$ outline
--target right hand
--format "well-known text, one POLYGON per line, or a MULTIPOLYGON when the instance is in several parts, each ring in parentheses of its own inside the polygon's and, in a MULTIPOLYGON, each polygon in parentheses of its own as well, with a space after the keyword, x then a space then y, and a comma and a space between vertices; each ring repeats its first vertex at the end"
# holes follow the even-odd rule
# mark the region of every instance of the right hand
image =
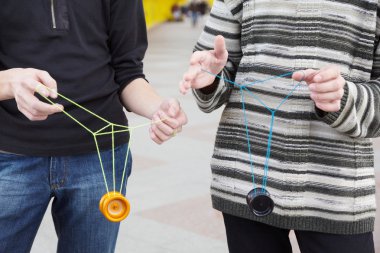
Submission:
POLYGON ((30 68, 26 69, 18 68, 13 68, 5 71, 1 71, 0 80, 0 84, 8 85, 11 98, 14 98, 17 104, 18 110, 26 116, 30 121, 39 121, 47 119, 49 115, 63 111, 63 106, 58 104, 54 105, 40 101, 34 94, 37 92, 46 97, 57 98, 57 82, 45 71, 30 68))
POLYGON ((227 62, 228 57, 228 53, 226 49, 225 41, 223 36, 220 35, 215 38, 214 46, 214 50, 206 51, 200 51, 194 52, 191 58, 190 62, 190 66, 188 70, 184 75, 182 80, 180 83, 180 93, 185 94, 191 89, 200 89, 210 85, 214 82, 215 76, 201 70, 203 69, 212 73, 216 75, 220 73, 223 69, 227 62))

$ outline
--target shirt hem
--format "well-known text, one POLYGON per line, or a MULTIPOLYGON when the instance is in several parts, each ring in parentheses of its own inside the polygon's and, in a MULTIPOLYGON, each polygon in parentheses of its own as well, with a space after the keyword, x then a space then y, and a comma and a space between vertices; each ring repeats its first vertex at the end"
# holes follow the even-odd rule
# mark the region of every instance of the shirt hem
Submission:
POLYGON ((212 203, 214 208, 224 213, 259 222, 272 226, 284 229, 311 231, 325 233, 346 235, 367 233, 374 231, 374 227, 375 217, 370 217, 362 220, 352 221, 341 221, 324 219, 319 217, 305 216, 306 217, 294 216, 284 216, 273 213, 265 217, 257 217, 251 213, 247 205, 227 200, 218 196, 212 195, 212 203))

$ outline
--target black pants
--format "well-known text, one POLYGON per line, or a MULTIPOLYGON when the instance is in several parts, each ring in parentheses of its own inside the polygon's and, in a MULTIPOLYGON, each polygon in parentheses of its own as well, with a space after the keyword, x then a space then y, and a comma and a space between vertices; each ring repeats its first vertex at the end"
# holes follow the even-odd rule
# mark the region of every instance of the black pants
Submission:
MULTIPOLYGON (((281 229, 246 219, 233 216, 223 213, 227 236, 228 245, 230 253, 293 253, 289 239, 289 234, 290 230, 281 229)), ((374 247, 373 234, 369 233, 350 235, 340 235, 314 232, 304 231, 295 231, 299 246, 302 253, 375 253, 374 247)))

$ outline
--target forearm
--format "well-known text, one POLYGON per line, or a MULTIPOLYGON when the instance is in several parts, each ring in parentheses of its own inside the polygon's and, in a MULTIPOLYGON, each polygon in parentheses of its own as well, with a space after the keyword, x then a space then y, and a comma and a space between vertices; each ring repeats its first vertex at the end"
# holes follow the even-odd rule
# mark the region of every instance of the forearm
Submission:
POLYGON ((125 108, 141 116, 151 119, 154 113, 156 112, 163 100, 157 93, 150 85, 146 80, 140 78, 133 81, 124 88, 121 94, 121 100, 125 108))
POLYGON ((11 86, 7 76, 7 71, 0 71, 0 101, 11 99, 13 99, 14 98, 11 91, 11 86))

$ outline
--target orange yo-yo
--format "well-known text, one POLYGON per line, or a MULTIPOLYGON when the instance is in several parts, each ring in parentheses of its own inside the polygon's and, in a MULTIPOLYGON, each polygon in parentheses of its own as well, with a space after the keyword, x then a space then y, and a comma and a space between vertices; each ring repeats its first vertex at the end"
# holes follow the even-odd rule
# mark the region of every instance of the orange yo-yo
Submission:
POLYGON ((99 203, 99 208, 101 212, 109 221, 114 222, 119 222, 123 220, 129 215, 130 211, 130 204, 128 200, 119 192, 113 191, 114 192, 110 192, 103 195, 99 203))

